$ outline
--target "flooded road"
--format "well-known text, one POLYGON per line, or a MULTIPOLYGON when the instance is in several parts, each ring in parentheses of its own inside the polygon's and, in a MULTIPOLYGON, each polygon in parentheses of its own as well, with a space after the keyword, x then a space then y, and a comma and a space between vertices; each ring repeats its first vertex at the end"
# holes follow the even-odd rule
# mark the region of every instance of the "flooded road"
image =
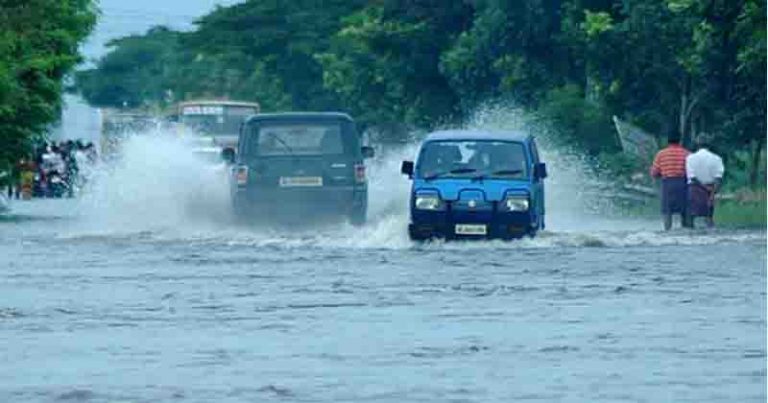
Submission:
POLYGON ((592 237, 553 233, 518 243, 412 245, 404 240, 376 246, 375 233, 327 230, 324 234, 263 234, 248 229, 119 233, 79 232, 74 217, 50 218, 68 201, 17 203, 17 214, 0 222, 0 255, 2 259, 0 326, 4 341, 0 347, 5 365, 0 367, 0 400, 5 401, 350 401, 637 401, 764 401, 766 388, 765 357, 765 236, 761 233, 724 231, 706 234, 682 233, 602 233, 592 237))
MULTIPOLYGON (((11 215, 0 218, 0 329, 1 335, 0 402, 81 401, 97 402, 214 401, 384 402, 635 401, 766 401, 766 236, 762 231, 657 231, 659 223, 639 220, 601 222, 598 216, 578 218, 553 201, 550 229, 536 239, 513 242, 413 244, 406 239, 400 193, 408 183, 378 176, 374 168, 372 183, 389 186, 371 194, 372 222, 361 230, 342 225, 291 232, 243 227, 219 221, 219 201, 193 197, 195 206, 168 205, 178 194, 164 194, 163 175, 150 175, 153 181, 99 191, 91 199, 17 202, 11 215)), ((140 178, 141 169, 113 175, 140 178)), ((185 181, 175 173, 168 180, 185 181)))

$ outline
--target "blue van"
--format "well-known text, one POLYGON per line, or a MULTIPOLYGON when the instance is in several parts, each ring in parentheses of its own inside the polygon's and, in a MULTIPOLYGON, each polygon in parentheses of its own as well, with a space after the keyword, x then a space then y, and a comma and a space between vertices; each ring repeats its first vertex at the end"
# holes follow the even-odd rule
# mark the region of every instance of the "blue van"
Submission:
POLYGON ((403 161, 401 172, 413 180, 410 202, 411 221, 408 228, 411 239, 424 240, 436 237, 451 239, 495 238, 511 239, 534 235, 545 226, 544 180, 547 176, 546 164, 541 162, 534 137, 523 133, 456 130, 436 132, 428 135, 421 145, 416 162, 403 161))

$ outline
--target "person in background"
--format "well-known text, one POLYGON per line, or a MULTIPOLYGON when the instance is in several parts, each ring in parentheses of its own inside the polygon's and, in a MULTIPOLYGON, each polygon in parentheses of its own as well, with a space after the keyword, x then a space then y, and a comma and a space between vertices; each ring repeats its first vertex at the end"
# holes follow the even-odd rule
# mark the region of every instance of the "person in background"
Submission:
POLYGON ((22 174, 27 166, 28 162, 26 158, 22 157, 17 164, 13 165, 11 180, 12 178, 11 186, 14 192, 9 191, 9 199, 13 198, 18 199, 21 197, 22 183, 22 174))
POLYGON ((76 144, 73 140, 68 140, 64 149, 63 156, 65 163, 65 173, 64 177, 67 187, 67 196, 71 198, 75 196, 74 195, 78 178, 78 171, 79 169, 76 158, 76 144))
POLYGON ((91 175, 90 163, 88 154, 87 154, 85 146, 78 141, 74 155, 74 162, 77 168, 74 186, 79 192, 84 187, 88 179, 91 175))
POLYGON ((696 217, 705 217, 707 226, 710 228, 714 227, 714 210, 715 194, 719 191, 724 173, 723 159, 711 151, 709 141, 706 137, 702 137, 697 142, 697 151, 686 158, 686 169, 688 181, 689 214, 692 227, 696 217))
POLYGON ((24 200, 30 200, 33 196, 34 190, 35 174, 37 170, 37 167, 34 160, 23 160, 19 167, 20 172, 19 193, 18 197, 22 198, 24 200))
POLYGON ((686 159, 690 152, 680 145, 680 136, 676 133, 669 134, 667 147, 658 152, 653 162, 650 172, 651 177, 661 179, 661 210, 665 230, 670 230, 672 226, 672 214, 681 214, 681 223, 683 227, 689 227, 687 212, 687 198, 686 159))

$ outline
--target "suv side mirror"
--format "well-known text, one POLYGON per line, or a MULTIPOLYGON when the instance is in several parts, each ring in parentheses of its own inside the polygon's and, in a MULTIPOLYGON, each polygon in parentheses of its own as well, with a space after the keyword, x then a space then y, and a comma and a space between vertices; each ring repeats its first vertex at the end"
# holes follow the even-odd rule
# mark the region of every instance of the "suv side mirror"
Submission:
POLYGON ((548 174, 546 164, 544 163, 539 163, 535 165, 534 170, 534 175, 536 179, 543 179, 547 178, 548 174))
POLYGON ((373 147, 368 146, 364 146, 361 150, 362 152, 363 158, 369 159, 374 157, 375 155, 375 151, 373 147))
POLYGON ((221 153, 221 157, 226 163, 230 164, 234 164, 235 162, 235 152, 233 148, 229 147, 222 149, 221 153))
POLYGON ((412 161, 403 161, 401 167, 401 172, 403 175, 407 175, 409 178, 413 178, 414 166, 414 162, 412 161))

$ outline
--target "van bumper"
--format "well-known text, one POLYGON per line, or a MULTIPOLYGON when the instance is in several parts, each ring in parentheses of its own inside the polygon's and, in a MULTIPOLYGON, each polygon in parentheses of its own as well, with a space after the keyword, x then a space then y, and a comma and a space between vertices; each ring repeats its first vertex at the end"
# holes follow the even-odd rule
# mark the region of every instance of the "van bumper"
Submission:
POLYGON ((517 239, 522 237, 535 235, 538 229, 535 218, 532 213, 499 213, 484 215, 455 217, 443 212, 417 212, 412 215, 412 222, 408 226, 409 236, 415 240, 425 240, 434 238, 453 239, 517 239), (460 235, 456 233, 456 226, 462 224, 485 225, 488 232, 484 235, 460 235))
POLYGON ((279 220, 290 220, 311 221, 318 218, 347 217, 360 214, 364 216, 367 210, 368 197, 367 186, 331 186, 320 188, 293 189, 255 188, 239 189, 233 192, 232 198, 234 210, 238 218, 247 218, 262 219, 266 221, 279 220))

